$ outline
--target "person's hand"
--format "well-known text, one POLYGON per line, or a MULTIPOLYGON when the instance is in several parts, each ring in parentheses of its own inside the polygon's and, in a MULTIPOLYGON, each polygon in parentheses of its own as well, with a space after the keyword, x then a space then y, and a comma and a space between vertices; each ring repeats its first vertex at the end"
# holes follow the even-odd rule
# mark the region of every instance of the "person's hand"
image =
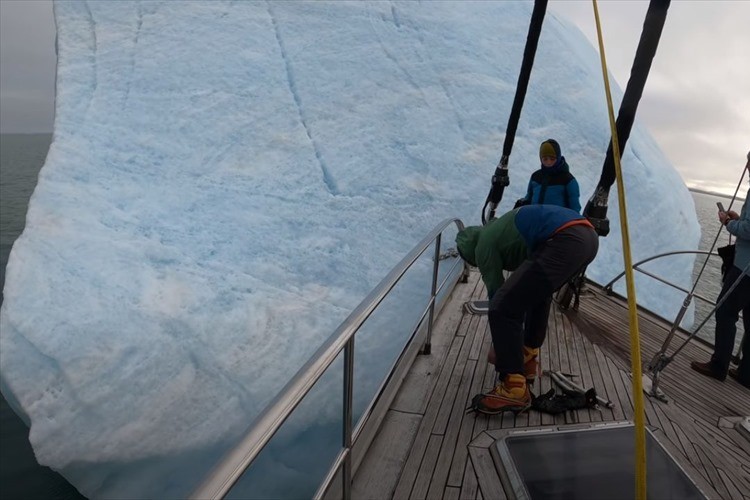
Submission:
POLYGON ((731 220, 739 219, 739 215, 734 211, 729 210, 731 211, 725 212, 719 212, 719 219, 722 225, 725 225, 731 220))

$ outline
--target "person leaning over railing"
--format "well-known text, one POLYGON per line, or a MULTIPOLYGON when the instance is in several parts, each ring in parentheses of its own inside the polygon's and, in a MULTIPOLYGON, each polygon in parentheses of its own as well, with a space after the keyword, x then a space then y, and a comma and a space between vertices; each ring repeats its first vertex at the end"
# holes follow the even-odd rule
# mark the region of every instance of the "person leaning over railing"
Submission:
MULTIPOLYGON (((722 381, 729 375, 745 387, 750 388, 750 343, 747 336, 750 329, 750 277, 748 273, 750 261, 750 213, 747 208, 750 195, 750 188, 739 215, 735 211, 719 212, 718 216, 721 223, 725 225, 728 232, 736 237, 736 246, 733 266, 730 266, 723 278, 723 285, 718 300, 721 301, 737 279, 741 280, 715 312, 715 331, 714 352, 710 360, 704 363, 692 361, 691 368, 704 375, 722 381), (737 369, 729 369, 729 366, 737 330, 736 325, 741 310, 745 333, 740 364, 737 369)), ((750 153, 748 153, 748 162, 745 168, 750 171, 750 153)))
POLYGON ((475 396, 472 405, 474 410, 487 414, 495 414, 505 411, 523 411, 531 405, 531 398, 527 382, 528 376, 536 373, 538 351, 546 336, 546 319, 529 324, 530 313, 547 303, 554 292, 593 260, 598 250, 598 237, 589 220, 570 209, 551 205, 529 205, 512 210, 484 226, 469 226, 456 235, 457 249, 462 259, 471 265, 478 267, 489 296, 488 317, 493 349, 496 355, 494 362, 498 382, 491 392, 475 396), (516 270, 506 281, 503 275, 503 270, 516 270))

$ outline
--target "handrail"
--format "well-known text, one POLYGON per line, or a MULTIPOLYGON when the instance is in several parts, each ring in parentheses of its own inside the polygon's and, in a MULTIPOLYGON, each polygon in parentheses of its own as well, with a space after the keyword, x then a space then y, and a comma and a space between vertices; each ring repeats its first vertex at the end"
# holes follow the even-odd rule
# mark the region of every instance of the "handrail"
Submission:
MULTIPOLYGON (((393 362, 386 377, 382 382, 375 396, 365 410, 357 426, 352 431, 353 440, 356 441, 366 425, 374 408, 385 388, 390 382, 395 369, 401 361, 406 351, 402 351, 401 355, 393 362)), ((443 289, 449 279, 453 274, 458 263, 464 264, 464 270, 469 269, 463 260, 459 259, 446 274, 446 277, 437 288, 435 293, 432 297, 417 321, 417 325, 421 324, 424 319, 434 307, 437 294, 443 289)), ((422 354, 429 354, 430 347, 431 332, 428 332, 427 341, 423 347, 422 354)))
MULTIPOLYGON (((684 293, 690 298, 690 291, 666 280, 654 274, 639 268, 640 265, 659 258, 669 256, 685 254, 692 254, 719 257, 718 253, 697 250, 693 251, 684 250, 686 251, 673 251, 655 255, 633 264, 633 269, 660 282, 684 293)), ((603 287, 604 291, 609 294, 613 293, 613 286, 618 280, 624 276, 624 270, 603 287)), ((673 323, 674 327, 681 321, 688 304, 683 303, 682 307, 673 323)), ((716 306, 716 302, 697 293, 691 295, 713 306, 716 306)), ((694 340, 713 348, 713 344, 703 339, 697 337, 694 340)), ((672 332, 665 341, 662 350, 665 350, 671 340, 674 331, 673 327, 672 332)), ((737 354, 733 354, 732 359, 738 361, 739 351, 737 354)), ((653 360, 648 364, 653 365, 653 360)), ((697 333, 698 329, 697 330, 692 333, 697 333)))
MULTIPOLYGON (((686 250, 682 251, 674 251, 655 255, 635 263, 632 268, 648 275, 648 273, 637 268, 640 265, 655 259, 667 256, 686 254, 697 254, 717 256, 719 255, 717 253, 702 251, 692 251, 686 250)), ((613 284, 625 275, 625 271, 623 271, 603 287, 606 292, 611 292, 613 284)), ((655 277, 657 276, 649 275, 664 283, 682 291, 687 292, 687 290, 682 289, 675 285, 655 277)))
MULTIPOLYGON (((386 276, 350 314, 326 341, 298 371, 274 399, 257 417, 238 443, 217 465, 203 483, 192 493, 191 498, 204 498, 221 499, 227 494, 319 379, 345 348, 344 417, 344 448, 337 458, 324 483, 331 483, 339 467, 343 467, 344 485, 343 491, 346 498, 350 495, 352 430, 351 421, 351 397, 353 370, 353 343, 355 334, 404 275, 435 240, 436 244, 435 256, 439 255, 440 236, 449 225, 455 224, 459 231, 464 229, 464 223, 458 218, 448 218, 441 222, 416 245, 386 276)), ((440 292, 434 284, 438 272, 433 271, 432 295, 429 310, 429 321, 432 321, 436 294, 440 292)), ((469 267, 464 263, 463 277, 468 277, 469 267)), ((434 270, 439 264, 439 258, 434 258, 434 270)), ((325 491, 326 484, 322 484, 318 494, 325 491)), ((430 326, 429 325, 426 347, 428 351, 430 326)), ((363 418, 369 418, 370 406, 363 418)))

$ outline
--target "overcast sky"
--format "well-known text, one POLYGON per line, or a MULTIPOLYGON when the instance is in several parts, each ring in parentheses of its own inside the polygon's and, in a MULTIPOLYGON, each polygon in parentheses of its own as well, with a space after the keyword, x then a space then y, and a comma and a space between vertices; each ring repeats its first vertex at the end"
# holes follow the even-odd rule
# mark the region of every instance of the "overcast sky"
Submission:
POLYGON ((55 30, 51 1, 41 1, 0 0, 0 133, 19 132, 25 133, 36 132, 51 132, 54 113, 54 87, 56 56, 55 51, 55 30))
MULTIPOLYGON (((737 187, 750 147, 750 0, 711 1, 691 0, 672 0, 660 42, 638 110, 637 118, 646 126, 667 156, 680 173, 688 186, 732 194, 737 187)), ((626 86, 649 2, 605 0, 598 3, 608 67, 622 88, 626 86)), ((572 20, 594 45, 598 48, 592 1, 551 0, 550 9, 572 20)), ((740 189, 740 197, 747 193, 745 183, 740 189)))
MULTIPOLYGON (((636 118, 644 123, 689 186, 733 194, 740 177, 750 145, 750 46, 750 0, 673 0, 660 44, 636 118)), ((55 33, 51 2, 46 0, 27 1, 0 0, 0 132, 50 132, 52 128, 54 99, 55 33)), ((599 0, 599 8, 609 69, 623 89, 626 85, 648 4, 645 0, 599 0)), ((587 0, 551 0, 549 9, 573 21, 596 46, 596 30, 591 2, 587 0)))

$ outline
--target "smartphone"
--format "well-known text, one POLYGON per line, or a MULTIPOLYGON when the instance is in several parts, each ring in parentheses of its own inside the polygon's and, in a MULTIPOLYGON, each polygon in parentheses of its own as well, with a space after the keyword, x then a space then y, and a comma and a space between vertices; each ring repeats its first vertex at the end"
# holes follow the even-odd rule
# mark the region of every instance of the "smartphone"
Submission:
POLYGON ((726 212, 726 211, 722 203, 721 202, 717 202, 717 206, 720 212, 726 212))

